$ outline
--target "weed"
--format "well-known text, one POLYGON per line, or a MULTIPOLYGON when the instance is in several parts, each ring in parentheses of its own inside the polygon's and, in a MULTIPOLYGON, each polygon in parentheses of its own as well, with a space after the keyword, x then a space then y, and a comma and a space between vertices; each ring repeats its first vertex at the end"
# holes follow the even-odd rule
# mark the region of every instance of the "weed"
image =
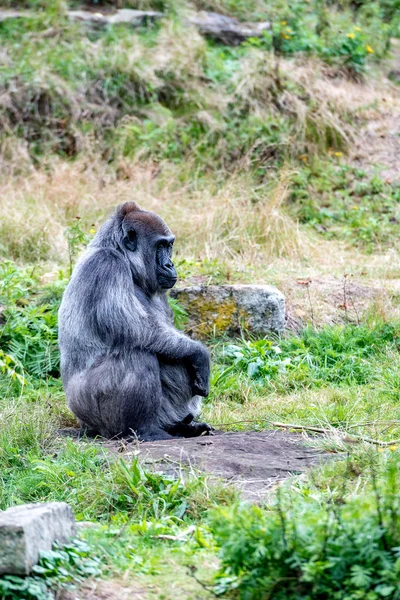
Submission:
POLYGON ((275 598, 304 599, 324 597, 341 599, 366 597, 377 600, 383 597, 396 599, 400 591, 398 582, 399 566, 398 552, 400 515, 397 495, 399 483, 398 456, 394 451, 385 464, 382 477, 376 478, 376 459, 371 463, 370 470, 374 484, 363 494, 325 496, 307 487, 277 493, 274 503, 267 512, 257 507, 239 507, 222 511, 215 518, 213 527, 219 545, 223 568, 219 576, 216 591, 221 594, 234 590, 243 599, 275 598))
POLYGON ((43 552, 38 564, 33 567, 30 577, 23 577, 6 575, 0 578, 0 592, 2 600, 51 600, 55 597, 52 592, 72 585, 75 586, 88 577, 99 577, 102 573, 101 562, 98 557, 92 555, 92 549, 83 541, 76 539, 72 544, 56 547, 51 551, 43 552))

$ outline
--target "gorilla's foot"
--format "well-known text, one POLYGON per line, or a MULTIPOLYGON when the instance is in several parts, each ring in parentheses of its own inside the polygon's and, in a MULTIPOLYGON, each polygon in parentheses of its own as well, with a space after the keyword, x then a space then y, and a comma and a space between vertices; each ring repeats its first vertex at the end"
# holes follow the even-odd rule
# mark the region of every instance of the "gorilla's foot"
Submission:
POLYGON ((184 437, 186 438, 197 437, 204 434, 207 435, 213 435, 214 428, 208 424, 209 423, 192 421, 189 423, 185 422, 186 418, 185 420, 178 423, 168 428, 167 431, 175 437, 184 437))

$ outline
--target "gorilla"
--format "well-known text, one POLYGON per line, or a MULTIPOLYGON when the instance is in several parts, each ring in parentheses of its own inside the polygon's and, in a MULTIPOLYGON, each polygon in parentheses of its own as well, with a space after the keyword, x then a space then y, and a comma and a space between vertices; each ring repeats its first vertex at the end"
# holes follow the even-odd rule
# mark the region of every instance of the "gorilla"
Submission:
POLYGON ((200 410, 201 398, 209 394, 210 360, 208 350, 200 343, 189 338, 175 328, 165 292, 176 284, 177 276, 171 257, 175 237, 161 218, 156 214, 140 209, 136 203, 130 202, 119 206, 109 220, 103 224, 77 264, 63 296, 59 312, 59 344, 61 356, 61 375, 69 407, 78 418, 83 429, 107 438, 135 436, 144 441, 174 437, 192 437, 213 431, 208 424, 194 421, 200 410))

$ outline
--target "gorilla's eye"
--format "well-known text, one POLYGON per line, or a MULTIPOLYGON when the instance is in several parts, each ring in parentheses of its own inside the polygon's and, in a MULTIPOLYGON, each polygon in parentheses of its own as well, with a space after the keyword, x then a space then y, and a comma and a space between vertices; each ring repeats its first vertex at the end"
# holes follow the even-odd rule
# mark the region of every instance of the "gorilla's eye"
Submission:
POLYGON ((164 242, 160 242, 157 244, 156 255, 157 263, 161 266, 164 262, 165 257, 166 253, 166 247, 164 242))
POLYGON ((157 262, 160 266, 164 266, 168 263, 171 263, 172 251, 173 243, 168 240, 161 240, 157 243, 156 252, 156 258, 157 262))

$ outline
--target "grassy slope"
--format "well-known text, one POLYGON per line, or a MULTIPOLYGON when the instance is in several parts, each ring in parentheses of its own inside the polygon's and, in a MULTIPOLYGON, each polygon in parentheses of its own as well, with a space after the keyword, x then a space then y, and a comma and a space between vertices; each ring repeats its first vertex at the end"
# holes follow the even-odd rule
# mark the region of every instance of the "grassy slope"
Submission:
MULTIPOLYGON (((6 58, 1 83, 6 100, 0 108, 5 128, 1 136, 0 229, 3 255, 24 267, 21 271, 5 265, 0 291, 1 301, 9 310, 0 345, 2 399, 0 403, 0 507, 20 502, 53 499, 70 501, 80 520, 101 520, 101 527, 83 532, 107 567, 104 576, 140 581, 148 597, 177 598, 204 598, 209 594, 188 573, 187 565, 199 566, 199 577, 208 581, 217 565, 215 542, 209 530, 209 508, 234 502, 234 493, 195 476, 178 485, 161 477, 150 478, 133 464, 127 471, 89 443, 76 446, 53 436, 57 427, 75 424, 66 408, 57 372, 54 311, 68 275, 69 262, 114 204, 133 199, 164 216, 177 235, 177 262, 182 279, 208 281, 266 281, 278 284, 287 292, 292 316, 300 329, 309 321, 317 328, 277 341, 281 354, 264 344, 238 341, 236 350, 218 340, 209 340, 214 354, 213 390, 203 415, 216 425, 244 421, 226 428, 265 428, 270 420, 333 427, 328 447, 343 447, 337 428, 388 440, 400 435, 398 424, 383 421, 399 421, 397 282, 398 187, 367 172, 370 165, 354 166, 348 153, 361 127, 385 113, 398 110, 398 91, 379 74, 372 61, 366 81, 352 81, 342 75, 349 65, 297 53, 281 56, 277 79, 275 58, 263 47, 220 48, 185 30, 175 15, 156 30, 133 33, 122 28, 88 36, 79 28, 67 25, 56 2, 53 10, 24 25, 3 25, 0 32, 6 58), (385 289, 343 308, 343 277, 350 274, 367 286, 385 289), (185 534, 180 542, 156 536, 185 534), (350 322, 343 328, 326 326, 326 322, 350 322), (13 374, 13 369, 27 380, 24 388, 13 374), (328 287, 334 275, 339 283, 333 291, 328 287)), ((299 1, 295 9, 277 1, 269 10, 272 16, 296 29, 304 18, 311 32, 316 23, 315 8, 299 1)), ((364 44, 375 39, 377 55, 383 52, 385 37, 378 37, 382 22, 367 11, 358 16, 364 44)), ((363 447, 358 445, 352 454, 353 471, 346 471, 350 491, 368 485, 363 447)), ((337 36, 353 30, 353 14, 331 10, 331 28, 322 39, 327 48, 337 36)), ((236 13, 240 17, 260 17, 267 10, 263 3, 199 4, 236 13)), ((317 487, 312 477, 307 485, 325 490, 339 485, 341 466, 321 470, 317 487)))

